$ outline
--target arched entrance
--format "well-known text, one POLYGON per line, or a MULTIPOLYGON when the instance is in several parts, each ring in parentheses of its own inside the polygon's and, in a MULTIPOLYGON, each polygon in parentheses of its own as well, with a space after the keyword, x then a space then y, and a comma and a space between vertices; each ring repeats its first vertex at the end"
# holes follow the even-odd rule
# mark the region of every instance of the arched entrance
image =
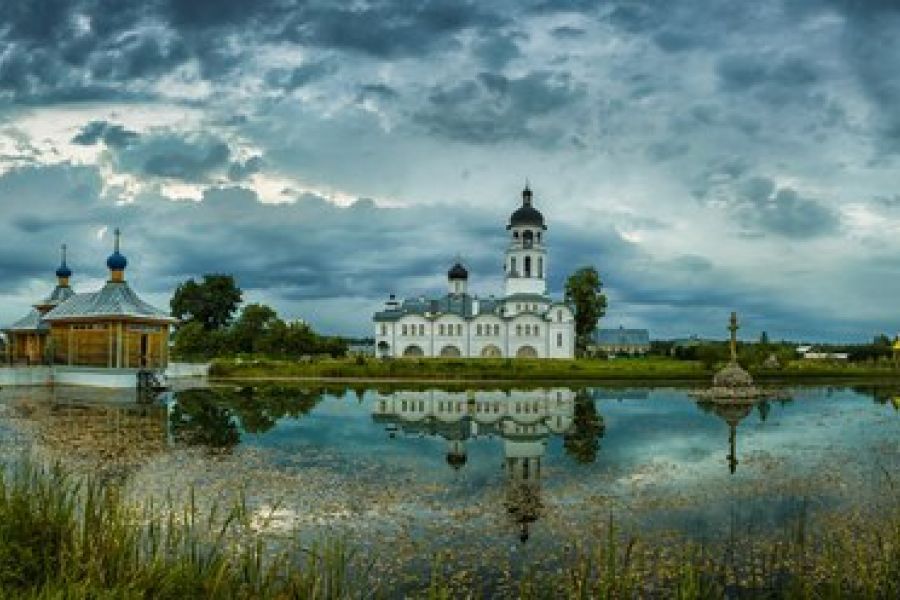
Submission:
POLYGON ((498 358, 502 357, 502 353, 499 347, 495 345, 491 344, 484 347, 481 352, 481 357, 486 358, 498 358))
POLYGON ((455 357, 461 357, 461 352, 458 347, 451 345, 447 345, 442 348, 440 352, 440 356, 448 358, 455 357))
POLYGON ((517 351, 516 356, 518 358, 538 358, 538 354, 535 348, 531 346, 528 345, 520 347, 517 351))
POLYGON ((419 346, 414 344, 406 347, 403 352, 403 357, 424 357, 424 350, 419 346))

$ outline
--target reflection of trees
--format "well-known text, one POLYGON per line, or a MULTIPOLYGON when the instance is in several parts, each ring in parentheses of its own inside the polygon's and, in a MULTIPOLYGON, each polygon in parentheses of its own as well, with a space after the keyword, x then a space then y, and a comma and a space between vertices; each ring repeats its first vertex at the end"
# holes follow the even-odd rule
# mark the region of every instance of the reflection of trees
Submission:
POLYGON ((855 393, 871 397, 875 403, 884 405, 890 402, 895 402, 896 398, 900 397, 900 388, 889 386, 858 386, 852 388, 855 393))
POLYGON ((232 411, 219 403, 221 392, 205 389, 198 389, 179 393, 177 402, 174 406, 170 416, 172 434, 177 441, 191 445, 203 446, 212 449, 231 449, 240 441, 240 435, 232 415, 232 411))
POLYGON ((237 388, 215 388, 188 390, 179 393, 170 418, 173 432, 177 440, 193 445, 200 445, 215 448, 230 449, 240 442, 240 429, 248 433, 259 434, 267 432, 283 417, 299 418, 308 413, 318 402, 321 396, 320 391, 280 385, 262 385, 237 388))
POLYGON ((757 404, 757 411, 762 422, 765 422, 770 411, 771 407, 770 403, 766 400, 763 400, 757 404))
POLYGON ((587 464, 595 462, 599 448, 599 440, 603 435, 605 427, 602 416, 597 412, 596 404, 585 389, 581 389, 575 394, 574 405, 573 424, 570 430, 564 435, 564 446, 566 453, 579 463, 587 464))

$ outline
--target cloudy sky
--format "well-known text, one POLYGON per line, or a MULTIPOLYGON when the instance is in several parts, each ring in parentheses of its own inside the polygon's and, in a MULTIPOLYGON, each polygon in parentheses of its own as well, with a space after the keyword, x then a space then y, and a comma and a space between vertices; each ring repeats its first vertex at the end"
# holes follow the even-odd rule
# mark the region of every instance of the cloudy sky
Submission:
POLYGON ((209 272, 235 273, 249 300, 272 303, 284 316, 306 318, 328 333, 367 334, 371 314, 389 293, 416 295, 442 291, 448 265, 460 254, 470 266, 472 291, 485 295, 500 292, 505 223, 527 178, 549 223, 551 290, 559 294, 565 275, 581 265, 597 265, 611 301, 606 325, 647 326, 655 337, 722 334, 729 310, 741 312, 747 337, 766 329, 774 339, 863 340, 900 326, 900 0, 606 0, 420 0, 3 0, 0 14, 0 322, 12 321, 51 286, 60 242, 68 242, 76 287, 88 289, 102 282, 113 228, 122 227, 130 280, 147 298, 164 307, 177 282, 209 272))

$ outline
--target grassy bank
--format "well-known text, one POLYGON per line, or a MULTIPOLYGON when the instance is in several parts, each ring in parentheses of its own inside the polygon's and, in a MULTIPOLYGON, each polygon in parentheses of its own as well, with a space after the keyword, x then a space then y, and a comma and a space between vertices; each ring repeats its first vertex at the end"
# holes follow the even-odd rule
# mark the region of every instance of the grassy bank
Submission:
POLYGON ((548 570, 524 568, 524 575, 499 588, 473 565, 459 566, 437 555, 429 573, 410 573, 402 582, 380 581, 340 543, 329 542, 300 551, 271 554, 242 506, 224 515, 200 516, 193 505, 160 511, 125 503, 114 488, 79 484, 58 469, 42 469, 18 463, 0 479, 0 598, 368 598, 405 596, 428 598, 474 598, 500 595, 522 598, 631 598, 635 597, 710 598, 895 598, 900 596, 900 509, 892 500, 897 490, 888 491, 885 511, 876 518, 848 515, 821 524, 809 523, 803 514, 779 536, 767 540, 725 541, 709 548, 679 541, 641 540, 618 531, 610 520, 590 547, 577 547, 552 558, 558 566, 548 570))
POLYGON ((629 381, 702 380, 712 375, 700 362, 671 360, 662 358, 647 358, 639 360, 549 360, 507 359, 399 359, 389 360, 325 359, 307 362, 260 359, 221 359, 213 362, 211 376, 221 378, 251 379, 256 378, 298 378, 433 381, 578 381, 613 380, 629 381))
MULTIPOLYGON (((708 382, 716 369, 700 362, 656 357, 636 359, 597 360, 589 359, 565 360, 491 359, 322 359, 310 361, 296 361, 249 358, 219 359, 213 362, 211 376, 218 378, 241 379, 271 378, 341 380, 446 381, 484 382, 489 381, 583 382, 600 381, 649 382, 669 381, 708 382)), ((787 381, 843 380, 852 381, 881 380, 900 380, 900 370, 889 366, 810 361, 794 361, 779 369, 750 368, 757 381, 787 381)))

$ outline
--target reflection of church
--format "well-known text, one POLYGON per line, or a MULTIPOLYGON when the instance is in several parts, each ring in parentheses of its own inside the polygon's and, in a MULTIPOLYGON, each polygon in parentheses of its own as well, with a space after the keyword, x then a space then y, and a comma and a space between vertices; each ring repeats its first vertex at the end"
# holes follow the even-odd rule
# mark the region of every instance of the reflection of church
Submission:
POLYGON ((573 426, 575 394, 572 390, 561 389, 505 392, 501 391, 453 392, 431 390, 419 392, 404 391, 376 397, 373 420, 386 425, 391 434, 440 436, 447 441, 447 463, 454 469, 461 469, 467 462, 466 441, 481 437, 502 439, 506 480, 506 510, 520 531, 520 540, 528 540, 530 524, 539 518, 542 508, 540 491, 541 465, 549 436, 566 434, 573 426))

